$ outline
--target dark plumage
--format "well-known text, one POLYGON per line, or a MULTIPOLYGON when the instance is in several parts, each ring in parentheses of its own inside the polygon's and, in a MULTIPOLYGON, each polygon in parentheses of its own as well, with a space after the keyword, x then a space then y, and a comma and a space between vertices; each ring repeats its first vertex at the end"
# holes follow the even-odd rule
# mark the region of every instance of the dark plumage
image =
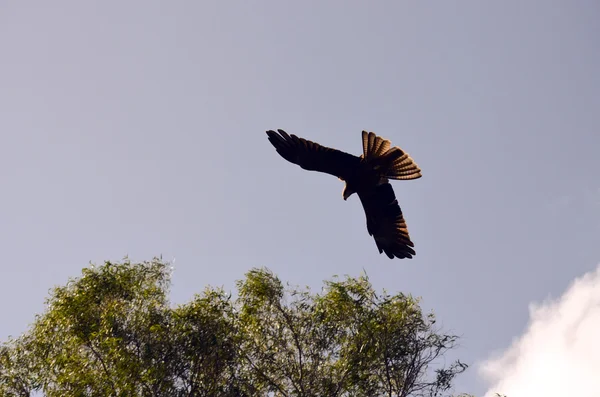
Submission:
POLYGON ((323 146, 311 141, 291 135, 280 129, 276 132, 271 130, 266 132, 269 140, 283 158, 307 170, 324 172, 335 176, 346 182, 343 192, 344 201, 354 193, 358 194, 365 212, 368 232, 374 239, 380 254, 384 252, 390 258, 411 258, 415 254, 414 245, 410 238, 404 217, 388 179, 407 180, 421 178, 421 170, 409 155, 398 147, 391 147, 390 141, 377 136, 372 132, 362 131, 363 145, 363 155, 357 156, 323 146))

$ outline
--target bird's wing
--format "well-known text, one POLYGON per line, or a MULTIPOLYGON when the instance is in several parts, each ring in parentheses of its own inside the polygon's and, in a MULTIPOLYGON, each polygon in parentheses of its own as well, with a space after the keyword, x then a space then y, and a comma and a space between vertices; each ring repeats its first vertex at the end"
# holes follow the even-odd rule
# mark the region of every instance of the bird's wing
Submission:
POLYGON ((288 134, 280 128, 277 132, 270 130, 266 132, 269 140, 283 158, 307 170, 322 172, 330 174, 338 177, 344 179, 347 175, 351 175, 360 162, 360 158, 351 154, 323 146, 319 144, 293 135, 288 134))
POLYGON ((411 258, 415 254, 414 245, 410 238, 406 223, 392 187, 389 183, 384 183, 379 185, 368 191, 362 191, 358 193, 365 212, 367 223, 367 229, 369 233, 375 240, 379 253, 384 252, 391 260, 395 257, 402 258, 411 258))

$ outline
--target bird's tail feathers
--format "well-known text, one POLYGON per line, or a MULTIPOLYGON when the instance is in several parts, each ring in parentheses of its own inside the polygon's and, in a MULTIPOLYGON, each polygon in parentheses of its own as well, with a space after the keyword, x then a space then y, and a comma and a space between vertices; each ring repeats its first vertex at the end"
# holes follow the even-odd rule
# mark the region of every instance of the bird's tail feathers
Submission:
POLYGON ((383 173, 388 179, 407 180, 417 179, 422 176, 421 171, 417 164, 410 156, 410 155, 398 147, 394 147, 382 156, 381 161, 383 173))
POLYGON ((407 180, 416 179, 421 177, 421 171, 410 155, 398 147, 391 148, 390 141, 376 135, 372 132, 362 131, 363 143, 363 155, 366 161, 374 164, 374 166, 379 168, 384 176, 390 179, 403 180, 407 180))
POLYGON ((378 136, 372 132, 362 131, 363 147, 363 155, 365 160, 369 161, 378 158, 384 154, 390 149, 391 145, 390 141, 378 136))

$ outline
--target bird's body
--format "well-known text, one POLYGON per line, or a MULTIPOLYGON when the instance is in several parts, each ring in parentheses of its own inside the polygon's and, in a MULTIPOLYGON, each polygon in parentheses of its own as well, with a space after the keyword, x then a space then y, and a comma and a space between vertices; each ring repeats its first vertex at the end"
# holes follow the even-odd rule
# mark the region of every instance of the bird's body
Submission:
POLYGON ((416 179, 421 177, 420 169, 410 156, 398 147, 391 147, 390 141, 377 136, 372 132, 363 131, 363 155, 357 156, 324 146, 287 133, 282 130, 275 131, 269 130, 267 133, 269 140, 283 158, 307 170, 329 173, 345 181, 343 196, 344 200, 356 193, 359 197, 365 211, 368 232, 374 239, 380 253, 384 252, 390 258, 410 258, 415 254, 402 213, 388 179, 416 179))

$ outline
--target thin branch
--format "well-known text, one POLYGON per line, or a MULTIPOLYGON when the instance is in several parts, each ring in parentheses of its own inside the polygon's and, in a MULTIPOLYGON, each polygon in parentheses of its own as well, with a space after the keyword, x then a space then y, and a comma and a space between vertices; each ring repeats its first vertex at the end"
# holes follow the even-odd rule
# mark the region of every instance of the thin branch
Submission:
POLYGON ((96 351, 92 345, 91 341, 87 338, 86 339, 86 346, 91 350, 95 357, 99 360, 108 379, 111 387, 116 397, 117 393, 116 388, 113 381, 112 380, 110 374, 106 365, 100 354, 96 351))
POLYGON ((246 353, 242 352, 241 353, 244 358, 258 374, 259 376, 263 377, 266 381, 277 389, 283 396, 288 397, 288 394, 283 390, 284 389, 262 371, 259 368, 246 353))

